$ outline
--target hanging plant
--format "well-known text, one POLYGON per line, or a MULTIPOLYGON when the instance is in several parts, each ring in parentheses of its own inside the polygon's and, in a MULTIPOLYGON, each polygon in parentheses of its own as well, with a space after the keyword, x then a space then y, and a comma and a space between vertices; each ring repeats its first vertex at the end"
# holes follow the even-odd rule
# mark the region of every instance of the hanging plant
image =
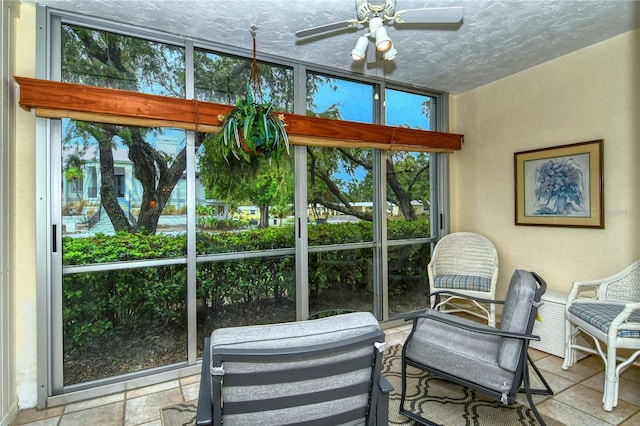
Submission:
POLYGON ((227 161, 231 154, 236 158, 248 161, 257 156, 273 159, 278 162, 282 156, 289 153, 289 143, 285 127, 283 114, 277 115, 273 112, 273 104, 266 102, 255 102, 248 83, 246 98, 238 98, 235 108, 224 117, 221 130, 217 136, 217 141, 220 145, 222 154, 227 161))
POLYGON ((230 155, 249 162, 256 157, 263 157, 278 162, 285 155, 289 154, 289 143, 285 127, 283 114, 276 115, 270 102, 264 102, 261 87, 261 82, 256 57, 256 26, 251 26, 251 32, 253 39, 253 60, 249 80, 246 86, 246 97, 237 99, 236 106, 223 119, 221 130, 216 136, 216 140, 219 144, 223 157, 229 162, 230 155))

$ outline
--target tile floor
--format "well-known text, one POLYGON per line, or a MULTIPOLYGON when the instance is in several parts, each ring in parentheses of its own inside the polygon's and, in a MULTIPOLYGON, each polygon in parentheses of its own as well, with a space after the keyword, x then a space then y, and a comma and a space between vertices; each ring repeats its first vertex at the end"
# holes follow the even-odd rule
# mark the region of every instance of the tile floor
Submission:
MULTIPOLYGON (((611 412, 603 412, 601 403, 603 384, 603 363, 598 357, 590 356, 580 361, 568 371, 561 370, 562 358, 532 349, 531 355, 554 391, 555 396, 534 396, 538 408, 541 413, 569 425, 583 426, 612 425, 632 426, 640 424, 640 368, 632 367, 622 375, 620 388, 620 400, 617 407, 611 412)), ((185 378, 109 396, 39 411, 32 409, 20 411, 12 426, 24 425, 35 426, 77 426, 91 424, 106 426, 162 426, 160 415, 161 408, 197 398, 199 383, 199 375, 185 378)), ((411 327, 405 326, 385 330, 388 345, 403 344, 411 327)), ((522 404, 527 404, 525 395, 520 395, 522 404)))

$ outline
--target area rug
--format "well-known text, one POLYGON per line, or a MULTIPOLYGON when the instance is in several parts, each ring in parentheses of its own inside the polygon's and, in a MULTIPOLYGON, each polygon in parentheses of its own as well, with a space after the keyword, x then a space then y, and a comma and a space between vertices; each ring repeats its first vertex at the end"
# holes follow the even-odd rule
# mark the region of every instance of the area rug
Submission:
MULTIPOLYGON (((534 425, 538 424, 532 412, 528 407, 518 404, 506 406, 496 399, 486 396, 482 393, 436 378, 409 366, 406 407, 441 425, 490 426, 534 425), (423 396, 426 388, 428 396, 423 396)), ((386 348, 383 363, 383 373, 395 388, 390 395, 389 410, 389 425, 414 425, 418 424, 399 413, 401 381, 401 344, 386 348)), ((162 426, 180 426, 195 425, 196 401, 191 401, 162 409, 162 426)), ((564 424, 543 416, 548 426, 560 426, 564 424)))

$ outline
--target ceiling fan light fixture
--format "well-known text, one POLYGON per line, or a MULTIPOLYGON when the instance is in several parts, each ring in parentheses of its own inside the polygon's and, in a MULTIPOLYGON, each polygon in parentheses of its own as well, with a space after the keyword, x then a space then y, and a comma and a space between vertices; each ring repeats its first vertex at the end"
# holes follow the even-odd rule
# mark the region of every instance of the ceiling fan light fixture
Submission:
POLYGON ((375 30, 375 39, 376 49, 380 52, 385 52, 391 49, 393 43, 384 27, 380 27, 375 30))
POLYGON ((384 52, 383 55, 384 60, 390 61, 394 60, 398 53, 397 49, 395 47, 391 47, 388 51, 384 52))
POLYGON ((351 56, 353 60, 358 61, 362 61, 365 59, 369 41, 366 36, 362 36, 358 38, 358 39, 354 47, 351 52, 351 56))

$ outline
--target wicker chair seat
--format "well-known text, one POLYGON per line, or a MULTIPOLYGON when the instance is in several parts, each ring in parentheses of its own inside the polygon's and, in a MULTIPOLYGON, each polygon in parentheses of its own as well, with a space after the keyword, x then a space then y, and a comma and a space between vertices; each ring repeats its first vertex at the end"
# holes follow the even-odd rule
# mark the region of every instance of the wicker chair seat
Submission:
POLYGON ((443 275, 435 278, 434 281, 438 289, 463 290, 469 290, 483 292, 489 292, 491 288, 491 278, 479 276, 465 275, 443 275))
MULTIPOLYGON (((583 320, 602 331, 606 336, 613 321, 623 310, 625 306, 624 304, 590 303, 574 303, 568 307, 568 312, 583 320)), ((617 330, 616 337, 635 338, 640 338, 640 330, 617 330)), ((631 322, 640 323, 640 312, 635 312, 630 315, 629 319, 631 322)))

